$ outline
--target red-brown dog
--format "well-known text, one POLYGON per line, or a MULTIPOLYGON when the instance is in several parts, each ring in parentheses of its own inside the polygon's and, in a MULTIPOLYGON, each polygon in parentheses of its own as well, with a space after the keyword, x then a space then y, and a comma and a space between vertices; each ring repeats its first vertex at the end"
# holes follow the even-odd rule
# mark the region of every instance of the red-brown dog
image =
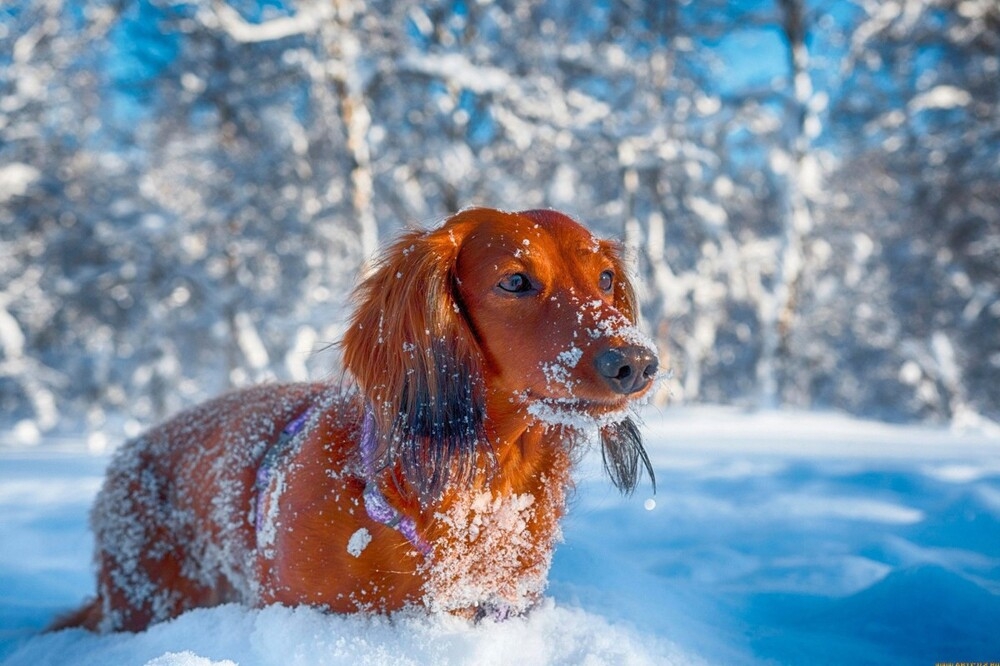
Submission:
POLYGON ((635 302, 616 244, 596 239, 574 220, 552 211, 505 212, 475 208, 458 213, 435 231, 407 231, 388 251, 357 293, 357 308, 343 342, 344 364, 357 386, 349 390, 326 385, 263 386, 224 397, 184 413, 119 449, 92 512, 99 570, 97 598, 56 625, 105 630, 139 630, 192 608, 227 602, 309 604, 339 612, 390 611, 412 604, 471 617, 504 617, 527 610, 542 594, 570 483, 574 449, 592 433, 599 434, 606 467, 616 485, 627 493, 635 487, 642 465, 653 475, 628 406, 647 391, 658 365, 653 349, 635 329, 635 302))

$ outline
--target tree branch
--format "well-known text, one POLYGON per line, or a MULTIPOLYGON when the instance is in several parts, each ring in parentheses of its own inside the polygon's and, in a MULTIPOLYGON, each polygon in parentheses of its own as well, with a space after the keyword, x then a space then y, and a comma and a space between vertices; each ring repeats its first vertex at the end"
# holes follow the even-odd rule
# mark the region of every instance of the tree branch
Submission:
POLYGON ((210 28, 223 30, 233 40, 240 43, 259 43, 278 40, 298 35, 311 34, 317 32, 321 26, 332 18, 333 4, 326 2, 316 2, 304 3, 294 15, 270 20, 257 24, 246 21, 239 13, 223 0, 216 0, 207 7, 198 11, 197 17, 202 24, 210 28))

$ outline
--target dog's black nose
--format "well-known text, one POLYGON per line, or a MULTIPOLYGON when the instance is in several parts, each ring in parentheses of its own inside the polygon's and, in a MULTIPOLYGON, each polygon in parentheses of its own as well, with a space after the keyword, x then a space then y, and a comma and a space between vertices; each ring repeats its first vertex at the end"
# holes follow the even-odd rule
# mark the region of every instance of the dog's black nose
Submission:
POLYGON ((595 361, 596 368, 614 392, 625 394, 629 394, 637 392, 645 388, 656 374, 658 367, 658 360, 654 353, 645 347, 630 345, 621 347, 611 348, 598 355, 595 361))

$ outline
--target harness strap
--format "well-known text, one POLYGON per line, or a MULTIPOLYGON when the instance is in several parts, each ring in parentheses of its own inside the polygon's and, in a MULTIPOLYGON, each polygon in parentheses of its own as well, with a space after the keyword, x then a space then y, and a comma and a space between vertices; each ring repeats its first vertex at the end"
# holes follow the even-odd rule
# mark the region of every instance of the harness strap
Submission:
POLYGON ((259 533, 263 526, 264 515, 263 508, 264 495, 280 457, 289 450, 294 439, 302 430, 314 412, 314 407, 310 405, 303 412, 284 427, 275 443, 266 451, 256 472, 254 488, 255 492, 254 515, 255 530, 259 533))
POLYGON ((366 405, 362 428, 360 447, 364 475, 366 483, 363 495, 366 512, 371 519, 397 530, 420 552, 426 556, 432 552, 431 546, 419 535, 415 520, 402 514, 392 506, 381 491, 375 478, 375 457, 377 446, 374 415, 370 406, 366 405))
MULTIPOLYGON (((415 520, 402 514, 392 506, 379 488, 375 476, 375 457, 377 446, 374 416, 370 407, 366 407, 362 428, 360 446, 365 484, 363 499, 367 515, 373 520, 398 531, 420 552, 426 556, 432 552, 430 545, 419 535, 415 520)), ((283 428, 277 439, 264 454, 255 476, 254 525, 259 537, 265 518, 263 506, 266 491, 281 458, 291 449, 296 436, 300 434, 315 412, 315 407, 311 405, 283 428)))

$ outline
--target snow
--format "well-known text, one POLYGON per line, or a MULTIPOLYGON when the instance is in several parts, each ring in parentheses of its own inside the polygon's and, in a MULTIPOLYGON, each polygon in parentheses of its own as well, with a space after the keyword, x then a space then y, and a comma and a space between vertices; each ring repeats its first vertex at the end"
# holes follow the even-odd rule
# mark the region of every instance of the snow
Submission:
MULTIPOLYGON (((564 488, 554 487, 538 508, 534 506, 536 497, 528 493, 507 497, 495 496, 487 492, 468 497, 466 502, 457 502, 447 513, 438 515, 441 522, 449 526, 448 535, 441 550, 444 554, 430 565, 424 603, 433 610, 459 610, 477 606, 491 613, 490 617, 503 617, 524 612, 544 590, 551 557, 547 554, 539 558, 533 555, 539 546, 526 528, 536 510, 543 511, 548 507, 564 503, 564 488)), ((548 536, 550 545, 558 541, 560 534, 548 536)))
POLYGON ((914 113, 927 109, 950 109, 969 105, 973 100, 972 96, 965 90, 949 85, 939 85, 914 97, 908 104, 909 110, 914 113))
MULTIPOLYGON (((653 502, 646 484, 631 498, 621 498, 602 475, 599 451, 582 460, 542 603, 527 615, 500 622, 487 619, 477 624, 453 617, 406 613, 393 616, 336 616, 307 607, 248 609, 233 605, 193 611, 138 634, 95 635, 79 630, 38 634, 53 617, 76 606, 93 588, 86 516, 109 458, 87 454, 86 438, 18 447, 7 434, 0 436, 0 662, 11 665, 131 663, 164 666, 343 663, 628 664, 889 663, 898 664, 997 660, 1000 650, 1000 440, 995 435, 858 421, 832 414, 770 412, 746 413, 728 408, 644 408, 642 427, 660 488, 653 502)), ((526 509, 512 504, 509 516, 483 503, 483 516, 513 520, 526 509)))
POLYGON ((449 81, 453 85, 467 89, 478 94, 509 91, 513 87, 511 78, 503 69, 473 64, 464 54, 452 53, 442 55, 416 54, 411 53, 402 58, 399 64, 401 69, 417 72, 449 81))
POLYGON ((36 168, 28 164, 17 162, 0 167, 0 202, 6 202, 17 196, 23 196, 42 176, 41 172, 36 168))
POLYGON ((266 347, 258 333, 250 315, 241 311, 236 314, 234 323, 237 342, 250 368, 258 371, 266 368, 269 362, 269 358, 266 347))
POLYGON ((372 539, 370 532, 364 528, 359 528, 350 538, 347 547, 348 552, 355 558, 359 557, 368 546, 372 539))
POLYGON ((199 10, 198 17, 206 26, 222 28, 231 38, 240 43, 249 43, 275 41, 289 37, 318 31, 324 23, 330 20, 331 8, 324 3, 304 3, 294 15, 272 19, 262 23, 254 24, 245 21, 239 13, 226 3, 212 5, 210 9, 199 10))

